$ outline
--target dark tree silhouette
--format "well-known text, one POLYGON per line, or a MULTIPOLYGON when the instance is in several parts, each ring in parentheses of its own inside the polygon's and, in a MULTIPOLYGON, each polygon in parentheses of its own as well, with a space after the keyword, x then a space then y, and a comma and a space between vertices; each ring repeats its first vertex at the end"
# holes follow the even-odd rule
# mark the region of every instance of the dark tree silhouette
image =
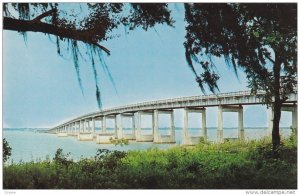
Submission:
POLYGON ((279 124, 282 104, 288 99, 288 94, 296 92, 297 80, 297 4, 209 4, 187 4, 185 6, 185 17, 188 24, 187 28, 185 45, 187 61, 195 74, 200 87, 204 90, 203 85, 206 83, 211 91, 217 88, 218 75, 211 71, 214 66, 211 56, 224 57, 227 64, 233 66, 235 73, 238 67, 242 68, 247 76, 249 87, 255 95, 258 90, 262 90, 266 92, 264 99, 266 104, 272 107, 274 112, 273 121, 272 139, 274 150, 280 145, 279 124), (201 75, 197 75, 193 65, 193 61, 201 65, 203 72, 201 75), (208 60, 203 56, 209 56, 208 60))
POLYGON ((3 138, 3 162, 6 162, 9 158, 11 155, 12 148, 9 146, 9 144, 5 138, 3 138))
POLYGON ((83 89, 80 76, 80 70, 78 61, 81 55, 78 44, 81 42, 87 46, 87 52, 90 58, 93 70, 96 87, 96 95, 98 107, 101 108, 100 88, 98 82, 98 78, 95 63, 97 57, 115 87, 113 79, 107 66, 102 59, 102 50, 110 56, 110 51, 100 43, 108 39, 114 38, 113 30, 122 25, 126 26, 130 31, 140 27, 146 30, 153 27, 157 24, 165 24, 172 26, 173 21, 170 16, 170 11, 167 4, 159 3, 149 3, 145 4, 137 3, 77 3, 75 4, 69 3, 5 3, 3 5, 4 14, 3 23, 3 30, 19 31, 26 39, 26 32, 38 32, 56 36, 57 51, 61 56, 61 46, 62 42, 67 43, 72 53, 75 68, 79 85, 83 95, 83 89))

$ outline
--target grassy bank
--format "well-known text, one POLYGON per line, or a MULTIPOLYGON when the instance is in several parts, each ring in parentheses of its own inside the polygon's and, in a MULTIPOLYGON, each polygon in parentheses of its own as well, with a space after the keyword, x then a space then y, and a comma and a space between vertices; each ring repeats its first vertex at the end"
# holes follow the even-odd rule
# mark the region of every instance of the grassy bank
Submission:
POLYGON ((34 189, 38 188, 51 189, 104 189, 108 188, 119 189, 153 189, 157 188, 168 189, 193 189, 266 189, 270 188, 277 189, 297 189, 297 148, 295 138, 291 137, 282 141, 282 145, 278 151, 279 157, 275 159, 271 147, 270 140, 255 141, 244 143, 237 142, 218 144, 207 144, 203 143, 191 148, 177 147, 166 150, 161 150, 155 149, 144 151, 136 151, 124 152, 103 150, 99 150, 93 158, 89 159, 85 159, 75 162, 60 150, 57 151, 54 159, 41 162, 34 162, 5 165, 3 178, 4 182, 4 189, 34 189))

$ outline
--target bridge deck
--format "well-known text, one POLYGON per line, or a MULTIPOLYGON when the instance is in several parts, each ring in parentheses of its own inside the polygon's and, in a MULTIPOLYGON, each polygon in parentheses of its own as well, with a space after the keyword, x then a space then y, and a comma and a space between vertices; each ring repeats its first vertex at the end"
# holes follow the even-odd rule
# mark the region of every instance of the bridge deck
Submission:
MULTIPOLYGON (((123 113, 132 113, 140 111, 148 111, 164 109, 178 109, 182 108, 203 107, 207 107, 223 105, 240 105, 263 104, 264 102, 263 97, 265 93, 263 92, 258 92, 255 96, 249 91, 240 91, 238 92, 225 93, 195 96, 185 97, 160 100, 145 102, 128 105, 113 108, 105 109, 104 110, 90 113, 77 117, 71 120, 57 126, 50 130, 69 124, 74 123, 74 122, 91 118, 106 116, 111 115, 115 115, 123 113)), ((289 94, 289 99, 285 102, 289 103, 293 103, 297 102, 297 93, 289 94)))

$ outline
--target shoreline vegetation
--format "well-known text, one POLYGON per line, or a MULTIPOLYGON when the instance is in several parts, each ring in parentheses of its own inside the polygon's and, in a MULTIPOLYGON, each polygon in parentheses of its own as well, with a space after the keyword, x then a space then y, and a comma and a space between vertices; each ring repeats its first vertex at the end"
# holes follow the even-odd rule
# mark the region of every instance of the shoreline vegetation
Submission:
POLYGON ((221 144, 201 143, 194 147, 189 147, 177 146, 166 150, 154 149, 149 149, 145 151, 134 150, 125 152, 121 151, 110 151, 106 149, 99 149, 94 157, 90 158, 83 158, 77 161, 70 158, 70 153, 66 153, 61 149, 57 150, 53 159, 48 159, 37 162, 21 162, 14 164, 5 164, 3 168, 3 188, 6 189, 297 189, 297 142, 296 135, 293 133, 290 137, 283 139, 280 146, 277 151, 272 151, 272 143, 270 138, 264 138, 258 141, 238 142, 240 141, 226 142, 221 144))

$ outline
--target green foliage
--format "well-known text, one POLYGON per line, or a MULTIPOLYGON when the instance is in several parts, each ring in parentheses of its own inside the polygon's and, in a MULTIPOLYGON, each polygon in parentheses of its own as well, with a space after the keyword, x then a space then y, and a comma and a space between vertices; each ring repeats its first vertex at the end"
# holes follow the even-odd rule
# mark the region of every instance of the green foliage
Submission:
POLYGON ((219 144, 201 143, 195 147, 187 148, 178 146, 167 150, 151 149, 144 151, 132 151, 126 152, 114 151, 110 151, 106 149, 99 149, 93 159, 82 159, 77 162, 68 159, 68 155, 64 154, 61 148, 57 151, 53 161, 22 163, 10 165, 4 167, 4 189, 33 189, 37 188, 50 189, 185 189, 269 189, 297 189, 297 150, 296 143, 293 138, 288 138, 282 141, 282 146, 278 149, 279 157, 275 159, 272 155, 272 147, 270 138, 259 141, 239 142, 238 141, 219 144))
POLYGON ((68 159, 70 154, 71 153, 64 154, 62 149, 61 148, 57 149, 57 150, 53 159, 54 162, 59 164, 67 166, 71 163, 72 163, 72 160, 68 159))
POLYGON ((10 147, 8 142, 7 142, 5 138, 3 138, 3 162, 6 162, 9 158, 11 156, 11 152, 12 148, 10 147))
POLYGON ((276 3, 226 3, 185 3, 185 19, 187 23, 186 30, 186 39, 184 44, 187 63, 192 70, 202 91, 205 92, 205 84, 213 94, 218 87, 217 83, 219 76, 215 72, 215 66, 213 57, 219 58, 223 57, 227 65, 232 67, 238 77, 237 68, 241 68, 245 72, 248 82, 252 94, 256 95, 258 91, 264 92, 263 99, 264 103, 273 107, 274 111, 272 138, 274 149, 280 145, 279 126, 281 107, 284 102, 288 99, 290 94, 297 93, 297 4, 293 3, 278 4, 276 3), (202 68, 202 73, 198 74, 195 70, 194 66, 194 62, 202 68))
POLYGON ((119 139, 110 138, 110 142, 116 145, 120 145, 121 146, 130 144, 129 143, 129 141, 128 140, 123 138, 119 139))
POLYGON ((246 74, 249 82, 249 86, 255 92, 258 90, 263 90, 268 93, 265 99, 267 103, 271 103, 271 98, 279 89, 278 83, 280 82, 281 95, 280 99, 285 99, 287 94, 293 92, 297 82, 297 5, 292 3, 281 4, 271 3, 257 4, 253 3, 249 4, 245 3, 217 3, 213 4, 207 3, 185 3, 185 20, 187 21, 185 46, 187 62, 192 69, 203 92, 205 83, 213 93, 217 86, 218 77, 214 71, 214 67, 213 56, 218 57, 224 57, 227 65, 232 67, 237 75, 237 68, 241 67, 246 74), (194 69, 193 62, 201 66, 203 74, 198 75, 194 69), (275 72, 273 68, 278 63, 282 68, 275 72), (276 76, 277 73, 281 77, 276 76))

